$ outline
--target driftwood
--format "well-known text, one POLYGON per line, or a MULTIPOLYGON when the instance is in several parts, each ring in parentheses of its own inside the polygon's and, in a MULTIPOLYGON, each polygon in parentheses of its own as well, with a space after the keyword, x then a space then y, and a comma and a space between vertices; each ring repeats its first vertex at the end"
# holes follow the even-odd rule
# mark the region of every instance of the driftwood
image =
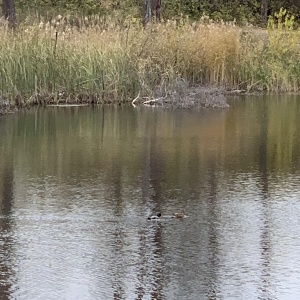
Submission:
POLYGON ((83 103, 85 104, 50 104, 46 106, 53 107, 81 107, 90 105, 87 103, 83 103))
POLYGON ((165 97, 161 97, 153 99, 142 101, 144 100, 140 100, 140 90, 136 98, 133 99, 131 103, 135 107, 140 104, 142 104, 146 106, 161 105, 165 104, 164 103, 163 101, 165 97))
POLYGON ((160 106, 164 105, 164 101, 165 97, 162 97, 158 98, 147 100, 143 102, 143 105, 148 106, 155 106, 159 105, 160 106))

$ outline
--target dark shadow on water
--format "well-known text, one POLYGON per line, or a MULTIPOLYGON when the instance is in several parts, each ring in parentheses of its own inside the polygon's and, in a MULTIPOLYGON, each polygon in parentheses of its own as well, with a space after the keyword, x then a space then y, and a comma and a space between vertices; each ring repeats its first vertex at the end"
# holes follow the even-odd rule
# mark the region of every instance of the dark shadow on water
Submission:
MULTIPOLYGON (((137 276, 138 282, 135 288, 136 299, 144 299, 145 296, 150 296, 150 299, 164 299, 163 294, 163 283, 162 248, 162 225, 158 222, 152 222, 150 221, 145 228, 139 231, 139 259, 140 261, 137 272, 137 276)), ((141 183, 142 193, 142 202, 146 207, 144 208, 154 214, 161 211, 162 191, 162 185, 164 181, 164 177, 163 173, 164 167, 164 163, 160 155, 161 151, 160 152, 159 142, 156 136, 156 127, 155 116, 153 126, 147 126, 148 130, 144 138, 142 162, 143 166, 141 183)))
POLYGON ((1 281, 0 290, 0 299, 11 299, 11 294, 13 291, 13 272, 12 268, 13 246, 14 241, 12 235, 12 231, 13 221, 11 217, 14 199, 14 173, 13 166, 12 162, 8 161, 5 165, 3 173, 3 185, 1 201, 0 236, 1 245, 0 250, 0 283, 1 281))
POLYGON ((144 231, 139 232, 140 237, 139 256, 140 263, 139 263, 137 271, 137 276, 138 282, 135 288, 136 300, 144 299, 145 296, 150 296, 150 299, 164 299, 163 287, 165 282, 164 275, 162 260, 162 225, 158 223, 151 226, 148 232, 143 230, 144 231), (148 238, 145 237, 148 235, 148 238))
POLYGON ((216 166, 214 157, 211 157, 209 165, 208 178, 209 190, 210 192, 208 202, 209 208, 208 206, 209 220, 210 220, 209 225, 209 253, 210 271, 211 273, 209 277, 209 281, 207 284, 208 289, 207 294, 207 299, 212 300, 217 299, 218 288, 217 283, 217 274, 219 266, 218 253, 218 247, 219 249, 218 240, 218 235, 216 226, 217 216, 216 208, 217 202, 217 185, 218 187, 216 172, 216 166))
POLYGON ((142 178, 141 182, 142 190, 142 198, 150 213, 153 214, 157 212, 161 212, 162 185, 164 181, 164 175, 163 173, 165 166, 164 162, 161 156, 162 151, 160 150, 159 140, 156 135, 157 125, 156 115, 154 115, 152 119, 147 120, 147 122, 152 123, 147 126, 146 132, 143 140, 142 161, 142 178))
POLYGON ((271 210, 269 207, 269 192, 268 169, 268 158, 267 154, 268 136, 268 111, 267 102, 265 102, 262 108, 261 121, 261 126, 259 154, 260 176, 260 186, 262 197, 261 195, 262 213, 262 225, 260 239, 261 237, 261 254, 262 266, 261 283, 259 299, 264 300, 273 300, 275 296, 271 296, 269 292, 270 284, 270 261, 272 249, 270 233, 270 229, 271 215, 270 217, 271 210))

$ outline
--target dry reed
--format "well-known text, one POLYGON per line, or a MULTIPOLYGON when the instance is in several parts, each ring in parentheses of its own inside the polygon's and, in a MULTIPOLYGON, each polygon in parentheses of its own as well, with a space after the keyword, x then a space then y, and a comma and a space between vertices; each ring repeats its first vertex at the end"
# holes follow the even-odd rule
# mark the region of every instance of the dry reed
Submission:
POLYGON ((283 91, 298 91, 300 87, 300 63, 299 32, 284 31, 285 41, 278 34, 278 30, 274 28, 268 32, 262 30, 242 29, 233 24, 213 23, 205 17, 197 23, 168 21, 162 24, 153 24, 144 29, 137 20, 131 20, 121 26, 111 22, 103 21, 99 17, 79 19, 74 25, 67 17, 59 16, 50 22, 24 26, 20 26, 17 33, 12 33, 7 30, 0 30, 0 94, 3 99, 10 99, 18 104, 27 103, 60 102, 89 102, 98 103, 123 102, 134 98, 139 91, 145 96, 151 96, 158 90, 165 90, 179 79, 184 80, 191 84, 222 86, 228 89, 283 91))

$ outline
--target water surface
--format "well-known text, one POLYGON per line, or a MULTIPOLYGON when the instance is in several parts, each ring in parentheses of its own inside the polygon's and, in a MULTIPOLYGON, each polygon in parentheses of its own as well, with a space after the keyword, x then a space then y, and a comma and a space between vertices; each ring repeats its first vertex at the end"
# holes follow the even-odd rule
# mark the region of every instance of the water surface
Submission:
POLYGON ((0 299, 253 299, 300 299, 300 193, 299 189, 300 167, 300 98, 296 96, 231 98, 231 108, 224 110, 182 110, 123 107, 84 107, 35 109, 0 118, 0 299), (146 221, 148 215, 160 211, 165 217, 160 221, 146 221), (183 208, 188 216, 182 220, 167 217, 183 208))

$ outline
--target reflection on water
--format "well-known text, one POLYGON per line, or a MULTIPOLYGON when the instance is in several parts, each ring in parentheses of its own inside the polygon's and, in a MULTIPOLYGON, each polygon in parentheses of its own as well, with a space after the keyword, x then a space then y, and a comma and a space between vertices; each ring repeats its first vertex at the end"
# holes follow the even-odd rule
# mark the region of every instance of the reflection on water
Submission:
POLYGON ((160 109, 123 107, 79 108, 64 109, 60 108, 38 109, 0 118, 0 299, 273 299, 300 299, 300 240, 299 236, 300 212, 299 100, 296 96, 277 99, 231 99, 231 109, 220 111, 164 110, 160 109), (188 217, 182 220, 169 218, 173 212, 185 209, 188 217), (160 221, 147 221, 147 216, 160 210, 165 217, 160 221))

